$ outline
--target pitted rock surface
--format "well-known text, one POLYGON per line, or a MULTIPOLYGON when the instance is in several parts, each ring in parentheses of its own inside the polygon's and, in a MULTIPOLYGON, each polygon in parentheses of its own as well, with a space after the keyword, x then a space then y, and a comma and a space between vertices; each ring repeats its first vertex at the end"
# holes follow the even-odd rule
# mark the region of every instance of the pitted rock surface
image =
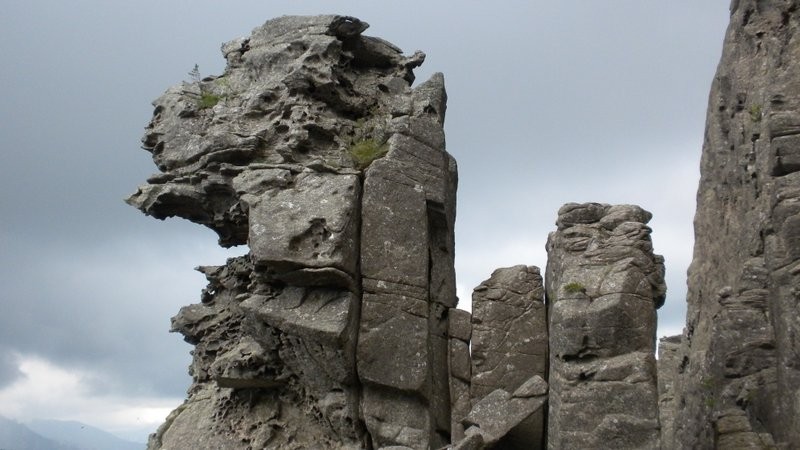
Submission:
POLYGON ((663 257, 653 254, 649 228, 645 226, 651 215, 636 205, 565 204, 559 211, 556 231, 550 234, 547 245, 548 256, 546 287, 549 321, 550 356, 549 383, 548 448, 588 448, 659 449, 659 432, 655 356, 656 308, 663 303, 665 294, 663 257))
POLYGON ((425 60, 421 51, 408 56, 384 40, 363 35, 367 23, 345 16, 286 17, 268 21, 248 36, 222 45, 227 64, 223 75, 202 77, 195 71, 193 80, 171 87, 154 102, 155 111, 142 142, 162 173, 152 176, 127 202, 155 218, 179 216, 215 230, 222 246, 248 244, 248 255, 230 260, 225 266, 200 268, 210 280, 200 304, 185 307, 173 320, 173 328, 195 346, 189 397, 149 441, 150 449, 189 448, 253 449, 439 447, 451 441, 448 312, 456 306, 453 231, 455 217, 456 163, 445 150, 443 128, 446 99, 442 74, 412 89, 413 69, 425 60))

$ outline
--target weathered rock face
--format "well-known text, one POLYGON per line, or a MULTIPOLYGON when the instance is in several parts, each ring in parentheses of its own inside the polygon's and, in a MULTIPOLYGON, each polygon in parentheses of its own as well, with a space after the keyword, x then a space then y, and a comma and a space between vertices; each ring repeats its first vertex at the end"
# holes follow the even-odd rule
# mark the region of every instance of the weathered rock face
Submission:
POLYGON ((731 22, 710 97, 695 220, 694 258, 689 271, 688 311, 676 384, 675 441, 664 443, 669 448, 766 448, 774 443, 783 448, 800 448, 800 316, 798 308, 798 287, 800 283, 800 130, 800 43, 798 39, 798 1, 775 1, 735 0, 731 6, 731 22))
MULTIPOLYGON (((547 377, 547 353, 548 349, 547 318, 544 302, 544 290, 539 268, 520 265, 496 270, 491 277, 475 289, 473 294, 472 337, 472 372, 471 389, 472 405, 477 404, 496 390, 512 393, 533 376, 547 377)), ((533 449, 542 447, 544 443, 544 412, 540 410, 507 434, 500 446, 507 449, 518 448, 533 449)))
MULTIPOLYGON (((413 69, 425 59, 421 51, 408 58, 384 40, 361 35, 368 25, 350 16, 280 17, 254 30, 250 37, 229 42, 221 47, 228 64, 222 76, 201 78, 175 86, 155 101, 154 116, 142 141, 162 173, 152 177, 127 202, 156 218, 179 216, 214 229, 222 246, 248 244, 250 252, 221 266, 200 268, 210 281, 200 304, 185 307, 173 320, 173 328, 195 346, 189 397, 150 440, 149 448, 348 448, 359 449, 404 445, 418 450, 450 443, 452 379, 469 380, 469 362, 457 377, 451 376, 449 316, 456 306, 453 229, 455 218, 456 164, 444 148, 443 124, 446 105, 443 77, 439 74, 412 90, 413 69)), ((454 339, 466 345, 470 337, 460 331, 454 339)))
POLYGON ((550 364, 549 381, 548 449, 574 448, 657 449, 659 444, 655 351, 656 310, 663 303, 665 294, 663 258, 653 254, 649 228, 645 225, 652 215, 635 205, 565 204, 559 211, 556 232, 550 234, 547 245, 548 256, 546 286, 549 320, 550 364))

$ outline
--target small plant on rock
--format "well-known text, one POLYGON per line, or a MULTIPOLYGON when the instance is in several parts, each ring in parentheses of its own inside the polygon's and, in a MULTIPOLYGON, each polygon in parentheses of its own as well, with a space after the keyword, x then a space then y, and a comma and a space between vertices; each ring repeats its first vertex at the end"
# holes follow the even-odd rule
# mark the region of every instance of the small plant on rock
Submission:
POLYGON ((188 74, 192 82, 198 84, 200 91, 200 95, 196 102, 197 109, 205 109, 213 107, 221 100, 221 96, 215 94, 209 91, 204 85, 202 81, 202 77, 197 64, 195 64, 193 69, 188 74))
POLYGON ((348 152, 358 169, 363 170, 367 168, 373 161, 384 156, 388 151, 388 144, 384 143, 380 143, 372 138, 357 141, 349 148, 348 152))
POLYGON ((585 287, 580 283, 576 282, 572 282, 567 284, 563 286, 563 288, 565 292, 574 294, 577 293, 582 293, 586 291, 585 287))
POLYGON ((200 97, 197 101, 197 108, 202 109, 210 108, 216 105, 220 101, 221 97, 217 95, 207 92, 202 92, 200 97))
POLYGON ((753 122, 760 122, 762 119, 762 108, 760 104, 753 104, 755 105, 751 105, 748 112, 749 112, 750 117, 753 122))

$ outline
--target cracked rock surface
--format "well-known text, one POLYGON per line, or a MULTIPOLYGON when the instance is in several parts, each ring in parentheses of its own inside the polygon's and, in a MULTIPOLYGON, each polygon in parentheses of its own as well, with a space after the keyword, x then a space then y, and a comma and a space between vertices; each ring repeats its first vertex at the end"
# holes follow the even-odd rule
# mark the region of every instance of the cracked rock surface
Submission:
POLYGON ((268 21, 248 36, 222 45, 227 64, 224 73, 174 85, 154 102, 155 111, 142 141, 160 171, 126 201, 155 218, 181 217, 215 230, 221 246, 248 245, 249 254, 229 260, 225 266, 200 268, 209 281, 200 303, 183 308, 173 320, 173 328, 195 346, 188 399, 151 438, 147 448, 250 449, 357 449, 402 446, 418 450, 450 443, 450 387, 448 314, 456 306, 453 233, 457 174, 455 160, 445 152, 443 128, 447 98, 441 73, 413 89, 413 70, 425 60, 421 51, 408 56, 384 40, 363 35, 368 25, 356 18, 340 16, 286 17, 268 21))
MULTIPOLYGON (((497 269, 490 278, 474 289, 473 297, 472 332, 472 364, 471 397, 473 406, 498 389, 504 392, 513 392, 534 376, 547 378, 547 355, 548 349, 547 316, 544 301, 543 281, 538 267, 521 265, 513 267, 497 269)), ((508 433, 507 441, 499 443, 502 448, 541 448, 544 441, 544 412, 540 410, 533 415, 524 417, 525 421, 508 433)))

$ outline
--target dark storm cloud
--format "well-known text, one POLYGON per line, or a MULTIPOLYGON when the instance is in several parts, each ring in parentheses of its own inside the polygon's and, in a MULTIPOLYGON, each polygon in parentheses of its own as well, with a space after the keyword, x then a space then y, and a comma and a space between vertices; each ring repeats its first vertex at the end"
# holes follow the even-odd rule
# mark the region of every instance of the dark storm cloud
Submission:
MULTIPOLYGON (((682 255, 690 255, 695 179, 676 180, 674 166, 698 165, 707 93, 719 57, 728 1, 676 1, 660 4, 630 0, 609 2, 467 2, 452 4, 425 2, 341 2, 333 12, 329 2, 249 1, 136 2, 54 1, 11 2, 0 17, 0 50, 5 62, 0 78, 4 90, 0 110, 0 272, 4 293, 0 300, 0 340, 9 351, 40 356, 63 366, 93 370, 95 390, 182 396, 187 385, 188 346, 175 335, 168 335, 169 319, 183 305, 196 302, 204 280, 190 267, 223 262, 225 253, 212 249, 216 237, 209 231, 182 221, 155 222, 121 202, 155 170, 148 154, 138 148, 140 135, 152 112, 149 102, 198 64, 204 74, 220 73, 224 62, 218 50, 220 43, 245 34, 268 18, 283 14, 339 12, 358 16, 373 25, 366 33, 386 38, 409 53, 422 48, 429 57, 417 74, 420 82, 437 70, 445 73, 449 98, 446 129, 449 150, 459 161, 460 178, 457 232, 459 282, 468 290, 490 274, 495 265, 541 264, 542 247, 560 205, 568 201, 637 202, 654 212, 655 248, 662 252, 683 245, 682 255)), ((682 324, 686 257, 668 257, 670 296, 661 323, 682 324)), ((0 386, 19 374, 12 361, 0 356, 0 386)))

